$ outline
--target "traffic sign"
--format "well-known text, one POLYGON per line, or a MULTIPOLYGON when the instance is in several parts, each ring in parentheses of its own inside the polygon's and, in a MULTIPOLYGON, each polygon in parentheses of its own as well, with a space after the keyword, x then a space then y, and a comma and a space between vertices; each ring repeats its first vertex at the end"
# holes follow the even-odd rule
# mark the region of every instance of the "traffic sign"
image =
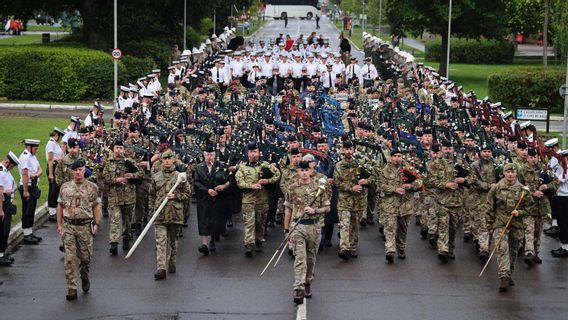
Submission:
POLYGON ((122 55, 122 51, 118 48, 116 48, 112 50, 112 55, 115 60, 117 60, 121 59, 122 55))
POLYGON ((567 93, 566 94, 567 89, 566 84, 563 84, 559 89, 559 93, 561 97, 564 97, 567 93))

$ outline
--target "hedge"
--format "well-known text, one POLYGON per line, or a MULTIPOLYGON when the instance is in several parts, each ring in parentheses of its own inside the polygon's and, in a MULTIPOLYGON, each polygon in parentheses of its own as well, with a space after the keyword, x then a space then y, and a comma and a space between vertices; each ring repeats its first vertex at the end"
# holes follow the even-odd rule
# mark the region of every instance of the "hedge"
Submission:
MULTIPOLYGON (((450 62, 459 63, 482 64, 503 64, 512 63, 514 58, 515 49, 512 43, 506 41, 490 40, 464 39, 451 39, 450 62)), ((440 39, 426 43, 426 61, 439 61, 442 48, 440 39)))
MULTIPOLYGON (((3 47, 0 51, 0 95, 13 99, 60 101, 73 101, 99 98, 108 99, 113 97, 114 75, 113 61, 110 54, 100 51, 78 48, 39 46, 20 46, 16 47, 3 47)), ((154 65, 151 59, 125 59, 127 63, 119 62, 119 82, 135 81, 139 77, 149 72, 154 65), (141 71, 141 66, 147 69, 141 71), (131 75, 129 71, 133 71, 131 75)))
POLYGON ((515 109, 520 107, 527 108, 550 108, 551 112, 563 113, 563 101, 558 92, 559 87, 565 83, 565 74, 561 68, 544 68, 534 67, 532 68, 522 68, 509 70, 488 76, 488 83, 489 95, 492 101, 500 101, 509 109, 515 109))

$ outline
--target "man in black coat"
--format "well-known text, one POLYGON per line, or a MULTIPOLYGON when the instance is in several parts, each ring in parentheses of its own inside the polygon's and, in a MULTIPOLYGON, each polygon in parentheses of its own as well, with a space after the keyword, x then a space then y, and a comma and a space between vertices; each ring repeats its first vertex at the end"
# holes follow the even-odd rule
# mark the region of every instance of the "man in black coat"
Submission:
POLYGON ((207 145, 204 151, 204 161, 198 165, 194 174, 194 183, 196 195, 196 199, 198 223, 198 230, 199 234, 202 238, 202 244, 198 249, 202 254, 206 255, 210 252, 216 251, 215 242, 215 238, 219 236, 223 232, 226 220, 226 216, 224 212, 226 205, 224 194, 226 189, 230 186, 228 171, 224 163, 216 161, 216 151, 211 145, 207 145))

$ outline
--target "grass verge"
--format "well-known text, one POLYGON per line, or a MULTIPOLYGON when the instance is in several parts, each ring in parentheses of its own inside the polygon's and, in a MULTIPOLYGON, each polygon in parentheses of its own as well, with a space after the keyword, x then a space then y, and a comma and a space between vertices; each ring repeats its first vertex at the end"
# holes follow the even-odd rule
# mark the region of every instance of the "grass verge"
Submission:
MULTIPOLYGON (((46 202, 48 190, 46 166, 45 146, 49 138, 49 134, 55 125, 63 129, 67 124, 67 120, 55 119, 39 119, 23 117, 0 117, 0 127, 2 131, 0 142, 0 157, 2 160, 11 149, 18 157, 24 149, 22 142, 23 139, 30 138, 41 140, 41 144, 37 154, 37 157, 44 172, 40 178, 41 197, 38 201, 38 206, 46 202)), ((21 219, 21 202, 19 193, 16 191, 14 202, 18 208, 18 212, 12 219, 12 224, 18 223, 21 219)), ((11 172, 18 185, 20 177, 17 169, 13 169, 11 172)))

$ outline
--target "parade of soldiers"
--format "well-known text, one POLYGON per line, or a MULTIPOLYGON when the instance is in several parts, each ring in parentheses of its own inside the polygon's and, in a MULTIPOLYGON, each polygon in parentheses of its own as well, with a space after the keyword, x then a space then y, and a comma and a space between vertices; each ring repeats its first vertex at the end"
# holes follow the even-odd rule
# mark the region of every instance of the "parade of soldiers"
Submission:
POLYGON ((494 253, 498 263, 498 290, 507 292, 514 283, 512 275, 517 255, 530 267, 542 263, 540 248, 541 234, 560 239, 560 247, 550 253, 555 257, 568 257, 568 216, 564 212, 568 197, 568 150, 560 150, 558 139, 541 137, 532 123, 516 121, 511 107, 479 96, 413 59, 412 55, 368 34, 364 33, 364 61, 343 54, 324 37, 253 39, 236 38, 234 29, 226 28, 221 35, 213 35, 200 46, 183 52, 165 72, 156 68, 150 74, 123 85, 113 107, 105 107, 97 100, 85 118, 72 117, 67 129, 54 128, 45 147, 47 165, 40 164, 35 157, 43 141, 25 138, 25 148, 18 159, 11 151, 0 164, 0 188, 2 192, 0 265, 9 266, 14 260, 5 254, 6 220, 13 212, 12 197, 17 188, 22 196, 24 243, 34 245, 43 240, 31 230, 39 192, 38 178, 49 179, 49 219, 57 223, 64 257, 69 301, 77 298, 77 271, 85 293, 90 289, 89 267, 93 238, 101 219, 109 219, 108 253, 114 258, 135 249, 132 244, 152 222, 156 244, 155 280, 165 280, 168 273, 185 272, 176 262, 177 255, 223 255, 215 244, 228 236, 235 221, 243 221, 242 258, 256 259, 269 238, 287 241, 286 250, 294 261, 293 301, 298 304, 313 295, 317 251, 336 250, 339 261, 349 261, 365 254, 358 245, 362 230, 377 229, 383 239, 384 255, 380 260, 389 265, 413 258, 406 249, 410 223, 417 223, 425 248, 432 247, 441 265, 461 258, 454 249, 462 234, 482 268, 494 253), (178 250, 178 240, 192 221, 197 221, 200 242, 197 248, 178 250), (188 179, 171 189, 183 173, 188 179), (20 183, 11 176, 17 166, 20 183), (167 78, 167 88, 160 85, 160 77, 167 78))

